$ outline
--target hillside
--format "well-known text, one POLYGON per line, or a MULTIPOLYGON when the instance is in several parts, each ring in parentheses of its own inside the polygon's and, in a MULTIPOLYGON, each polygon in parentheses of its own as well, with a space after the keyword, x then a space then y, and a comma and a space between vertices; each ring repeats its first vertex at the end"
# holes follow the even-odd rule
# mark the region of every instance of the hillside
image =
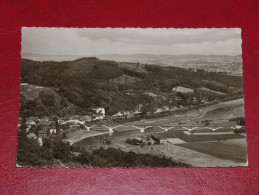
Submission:
POLYGON ((209 72, 199 69, 197 71, 176 67, 168 66, 148 65, 136 62, 124 63, 114 61, 102 60, 95 57, 91 57, 68 61, 36 61, 25 59, 21 59, 21 83, 28 83, 28 86, 21 85, 21 109, 26 109, 28 115, 37 114, 38 110, 43 110, 41 114, 50 114, 68 115, 73 113, 80 114, 84 114, 91 111, 92 108, 99 107, 105 108, 107 114, 111 115, 121 111, 133 111, 142 105, 146 112, 156 110, 157 108, 166 106, 170 108, 182 106, 187 106, 199 104, 206 101, 210 101, 238 96, 242 96, 242 77, 229 75, 225 73, 213 72, 209 72), (191 94, 171 91, 173 88, 178 86, 191 89, 191 94), (152 97, 146 94, 154 94, 152 97))
POLYGON ((37 113, 36 116, 42 117, 43 116, 54 114, 66 115, 75 113, 76 109, 77 109, 76 106, 72 104, 63 97, 58 94, 53 90, 49 88, 34 85, 30 85, 26 83, 21 83, 20 88, 20 114, 29 116, 34 115, 37 113))

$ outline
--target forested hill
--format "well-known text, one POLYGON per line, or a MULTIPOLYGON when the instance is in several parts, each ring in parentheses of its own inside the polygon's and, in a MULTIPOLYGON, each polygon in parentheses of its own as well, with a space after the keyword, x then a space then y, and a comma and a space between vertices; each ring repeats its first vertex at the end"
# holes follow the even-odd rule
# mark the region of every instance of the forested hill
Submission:
MULTIPOLYGON (((177 67, 165 67, 136 63, 119 62, 103 60, 93 57, 82 58, 72 61, 54 62, 56 61, 43 61, 43 62, 24 59, 21 60, 21 83, 27 83, 30 85, 46 87, 54 91, 66 101, 77 107, 77 111, 82 113, 94 107, 104 107, 109 115, 122 110, 133 110, 137 105, 142 104, 166 104, 166 102, 158 102, 154 103, 155 99, 145 93, 150 92, 161 95, 166 96, 172 92, 172 88, 176 86, 181 86, 193 89, 196 91, 202 88, 225 94, 228 96, 242 92, 242 77, 238 76, 232 76, 224 73, 208 72, 201 70, 196 71, 189 69, 185 69, 177 67)), ((25 99, 24 104, 27 104, 25 99)))

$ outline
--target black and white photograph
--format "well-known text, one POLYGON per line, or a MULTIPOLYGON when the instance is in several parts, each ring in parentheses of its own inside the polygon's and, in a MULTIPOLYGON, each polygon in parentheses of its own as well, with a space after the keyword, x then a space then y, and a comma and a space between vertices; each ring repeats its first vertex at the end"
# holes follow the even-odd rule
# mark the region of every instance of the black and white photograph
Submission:
POLYGON ((248 166, 243 87, 242 42, 240 28, 67 28, 23 27, 21 42, 21 67, 17 156, 17 167, 87 168, 118 167, 126 168, 147 167, 225 167, 248 166))

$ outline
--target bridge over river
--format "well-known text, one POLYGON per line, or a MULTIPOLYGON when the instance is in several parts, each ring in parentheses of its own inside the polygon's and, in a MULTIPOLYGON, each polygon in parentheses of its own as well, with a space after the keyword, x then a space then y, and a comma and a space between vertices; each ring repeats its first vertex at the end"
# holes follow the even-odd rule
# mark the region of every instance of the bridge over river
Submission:
POLYGON ((233 126, 190 126, 176 125, 172 126, 164 125, 143 125, 137 124, 139 125, 104 125, 96 126, 98 125, 86 126, 85 124, 85 131, 90 133, 91 131, 96 133, 92 134, 87 133, 79 138, 72 141, 71 140, 71 145, 72 145, 77 142, 86 138, 106 134, 110 134, 108 135, 112 136, 114 132, 120 132, 134 130, 139 130, 139 132, 145 134, 149 129, 153 128, 157 128, 161 129, 162 132, 175 131, 181 131, 185 133, 186 135, 203 134, 216 134, 214 133, 223 134, 233 134, 236 130, 240 130, 245 128, 244 127, 239 125, 233 126))
MULTIPOLYGON (((104 123, 90 124, 84 123, 80 125, 81 134, 77 136, 72 136, 71 139, 72 143, 77 142, 85 138, 91 137, 102 134, 111 135, 122 132, 127 131, 137 132, 141 134, 145 134, 149 132, 164 132, 169 133, 180 132, 186 135, 201 134, 217 134, 221 134, 234 133, 240 130, 241 131, 245 130, 245 126, 239 126, 236 121, 230 121, 231 118, 240 117, 244 117, 244 104, 243 99, 231 100, 233 101, 223 102, 215 105, 211 105, 192 110, 185 113, 171 115, 159 118, 147 119, 141 119, 137 121, 127 122, 119 124, 115 124, 111 121, 104 123)), ((76 128, 70 128, 67 132, 76 130, 76 128)))
MULTIPOLYGON (((141 133, 145 133, 145 130, 149 129, 147 128, 152 128, 156 127, 161 129, 167 132, 167 131, 172 130, 182 130, 191 132, 195 130, 202 130, 207 129, 213 132, 217 130, 223 129, 226 130, 237 130, 243 128, 243 126, 235 125, 237 126, 189 126, 177 125, 171 126, 163 125, 165 126, 153 125, 143 125, 137 124, 139 125, 101 125, 104 127, 110 132, 112 132, 116 131, 115 129, 122 126, 132 128, 139 129, 141 133)), ((85 125, 86 132, 87 131, 91 131, 92 128, 96 126, 96 125, 91 126, 87 126, 85 125)))

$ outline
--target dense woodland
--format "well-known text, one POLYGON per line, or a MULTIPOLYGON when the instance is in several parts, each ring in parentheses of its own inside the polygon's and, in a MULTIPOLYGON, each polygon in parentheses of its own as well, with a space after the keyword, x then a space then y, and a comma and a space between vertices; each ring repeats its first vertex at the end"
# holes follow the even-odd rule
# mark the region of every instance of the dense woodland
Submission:
MULTIPOLYGON (((223 98, 238 95, 242 95, 242 77, 229 75, 223 73, 209 72, 202 70, 195 71, 174 67, 166 67, 135 63, 135 70, 118 62, 100 60, 94 57, 92 58, 84 58, 72 61, 57 62, 51 61, 46 61, 42 62, 25 59, 21 59, 21 83, 26 83, 39 86, 47 87, 53 90, 63 98, 56 104, 54 95, 41 93, 38 99, 29 100, 21 95, 21 113, 30 116, 41 116, 53 114, 63 115, 67 115, 75 113, 80 114, 85 114, 94 107, 104 107, 108 116, 123 110, 133 110, 137 105, 142 104, 147 108, 157 107, 162 105, 175 106, 168 103, 172 92, 172 88, 176 86, 182 86, 194 89, 196 93, 192 96, 200 96, 197 90, 201 87, 205 87, 211 90, 224 93, 223 98), (143 92, 151 92, 162 95, 167 99, 165 100, 156 100, 143 92), (70 102, 74 105, 76 109, 59 112, 61 107, 67 107, 70 102), (126 77, 123 82, 114 82, 117 78, 122 76, 126 77), (129 78, 135 78, 134 82, 128 82, 129 78), (36 112, 40 110, 43 112, 36 112)), ((188 104, 187 100, 192 98, 182 94, 178 94, 183 100, 180 104, 188 104)), ((217 97, 212 95, 211 100, 217 97)))

